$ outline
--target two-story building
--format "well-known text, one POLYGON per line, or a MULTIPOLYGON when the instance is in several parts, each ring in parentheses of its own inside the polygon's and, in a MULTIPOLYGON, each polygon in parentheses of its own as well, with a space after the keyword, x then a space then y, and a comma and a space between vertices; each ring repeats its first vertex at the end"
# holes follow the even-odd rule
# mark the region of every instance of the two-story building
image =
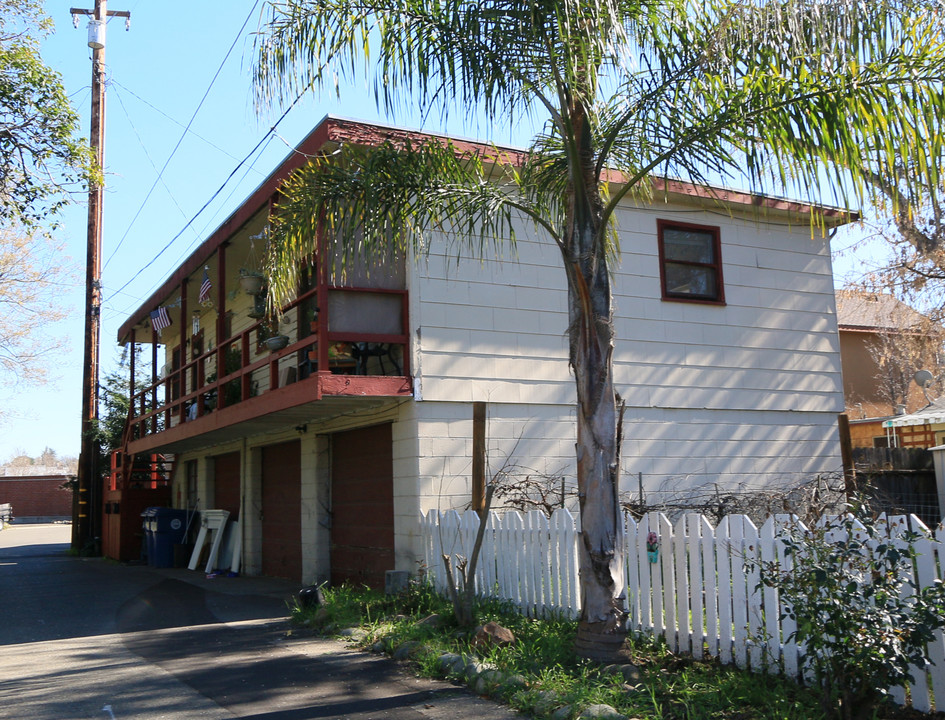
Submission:
MULTIPOLYGON (((282 180, 309 157, 348 143, 376 143, 405 131, 330 117, 323 120, 269 177, 122 325, 117 341, 143 349, 151 370, 151 385, 135 393, 124 453, 112 482, 120 488, 132 456, 173 455, 172 502, 178 507, 223 508, 239 519, 243 572, 313 580, 382 582, 385 569, 417 570, 419 515, 429 509, 469 506, 476 431, 473 407, 486 407, 485 451, 493 470, 509 457, 524 467, 574 483, 575 391, 568 364, 566 287, 559 251, 523 221, 515 244, 496 257, 456 259, 449 245, 433 243, 424 257, 394 259, 381 268, 354 267, 342 275, 327 237, 307 269, 279 327, 266 327, 260 289, 248 286, 265 253, 265 229, 282 180)), ((846 222, 840 211, 732 191, 658 182, 651 204, 626 203, 618 215, 621 260, 615 267, 616 385, 626 404, 622 467, 628 489, 786 485, 840 469, 836 416, 844 408, 829 245, 810 219, 817 212, 828 227, 846 222)))

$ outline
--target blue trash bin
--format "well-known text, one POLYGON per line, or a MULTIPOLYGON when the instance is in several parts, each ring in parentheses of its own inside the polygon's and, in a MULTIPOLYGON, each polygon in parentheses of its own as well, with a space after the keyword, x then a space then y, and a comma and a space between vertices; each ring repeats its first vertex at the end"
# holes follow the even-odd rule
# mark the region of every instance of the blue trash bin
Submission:
POLYGON ((153 557, 149 554, 149 564, 159 568, 168 568, 174 566, 174 545, 183 543, 187 528, 187 510, 180 509, 157 507, 151 520, 153 543, 153 557))
POLYGON ((158 507, 148 507, 141 513, 143 534, 142 545, 142 550, 147 559, 149 565, 153 565, 153 559, 155 555, 154 544, 154 527, 153 520, 158 507))

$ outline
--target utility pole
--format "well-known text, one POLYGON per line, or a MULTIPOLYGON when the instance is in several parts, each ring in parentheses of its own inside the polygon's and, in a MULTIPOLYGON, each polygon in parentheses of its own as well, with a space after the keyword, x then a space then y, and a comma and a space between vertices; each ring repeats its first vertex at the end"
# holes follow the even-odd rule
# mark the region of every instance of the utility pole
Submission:
MULTIPOLYGON (((72 545, 74 550, 94 549, 95 538, 100 536, 102 486, 98 471, 97 445, 93 434, 98 416, 98 399, 101 287, 101 261, 104 177, 101 182, 91 182, 89 190, 83 371, 81 443, 77 477, 78 495, 73 518, 72 545)), ((91 16, 89 23, 88 45, 92 50, 92 86, 90 142, 98 169, 104 176, 105 112, 105 36, 108 17, 119 16, 126 18, 126 30, 130 21, 130 11, 107 11, 106 0, 95 0, 93 10, 70 8, 75 27, 81 15, 91 16)))

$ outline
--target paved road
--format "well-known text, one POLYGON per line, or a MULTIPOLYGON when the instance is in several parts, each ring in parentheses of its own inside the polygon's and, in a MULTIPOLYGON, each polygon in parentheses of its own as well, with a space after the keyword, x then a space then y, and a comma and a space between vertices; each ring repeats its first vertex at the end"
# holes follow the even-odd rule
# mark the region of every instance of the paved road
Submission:
POLYGON ((101 559, 72 558, 66 554, 71 530, 69 525, 8 525, 0 534, 0 720, 136 720, 245 718, 255 720, 351 719, 444 720, 473 716, 479 720, 510 720, 521 716, 449 684, 412 678, 391 660, 351 650, 336 641, 286 637, 286 598, 296 587, 285 582, 259 578, 208 579, 196 572, 123 566, 101 559))

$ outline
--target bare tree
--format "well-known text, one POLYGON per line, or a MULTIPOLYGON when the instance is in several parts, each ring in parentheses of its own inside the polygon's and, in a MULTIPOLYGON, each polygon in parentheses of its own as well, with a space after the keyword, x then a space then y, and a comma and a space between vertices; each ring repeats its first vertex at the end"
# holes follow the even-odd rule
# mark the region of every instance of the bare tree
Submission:
MULTIPOLYGON (((944 368, 942 367, 943 327, 923 317, 921 324, 886 330, 878 334, 873 342, 868 345, 868 351, 877 368, 876 387, 880 398, 894 407, 910 405, 910 399, 920 392, 913 382, 914 372, 924 369, 930 371, 934 378, 930 392, 935 395, 941 394, 944 368)), ((925 403, 920 399, 920 405, 925 403)))
POLYGON ((7 390, 12 382, 38 383, 45 380, 49 363, 62 346, 62 340, 54 337, 48 331, 49 325, 66 317, 66 311, 58 299, 62 284, 71 280, 71 271, 63 266, 62 249, 43 236, 31 235, 11 229, 0 229, 0 367, 3 371, 7 390))

